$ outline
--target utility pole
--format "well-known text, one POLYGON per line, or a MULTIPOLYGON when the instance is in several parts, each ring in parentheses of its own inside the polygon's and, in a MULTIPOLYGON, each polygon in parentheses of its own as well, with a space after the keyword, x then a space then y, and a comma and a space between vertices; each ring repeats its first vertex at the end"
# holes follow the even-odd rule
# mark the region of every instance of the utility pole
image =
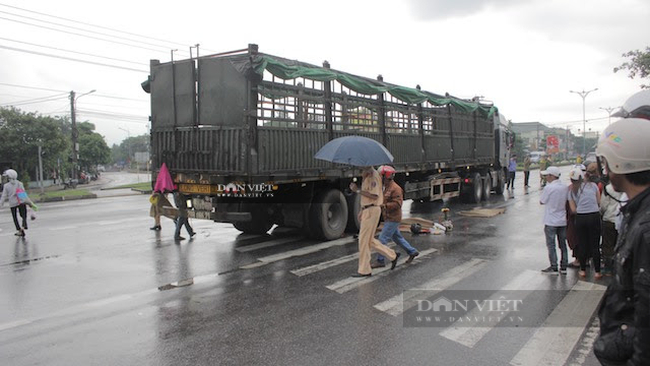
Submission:
POLYGON ((70 100, 71 116, 72 144, 72 160, 73 164, 72 179, 77 179, 77 172, 79 155, 78 132, 76 122, 76 100, 85 95, 87 95, 95 92, 96 90, 94 89, 75 98, 75 92, 71 91, 69 96, 70 100))
POLYGON ((71 90, 70 95, 71 120, 72 140, 72 162, 73 166, 72 171, 72 179, 77 179, 78 152, 78 133, 76 124, 75 105, 75 92, 71 90))
POLYGON ((577 94, 582 98, 583 104, 583 154, 583 158, 586 157, 586 125, 585 104, 585 100, 586 98, 590 93, 598 90, 598 88, 595 88, 586 92, 584 89, 580 92, 578 92, 571 90, 568 92, 577 94))
POLYGON ((42 142, 43 141, 39 140, 38 147, 38 153, 39 173, 39 179, 41 195, 45 194, 44 193, 43 176, 42 153, 42 142))

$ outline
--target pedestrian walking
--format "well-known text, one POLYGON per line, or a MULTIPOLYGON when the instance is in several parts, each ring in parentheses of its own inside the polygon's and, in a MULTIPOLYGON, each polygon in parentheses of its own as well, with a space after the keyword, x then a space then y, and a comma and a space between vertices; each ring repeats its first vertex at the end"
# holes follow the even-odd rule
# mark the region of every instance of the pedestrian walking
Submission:
POLYGON ((508 172, 507 189, 514 189, 514 183, 517 165, 516 158, 516 156, 512 156, 510 159, 508 167, 508 172))
MULTIPOLYGON (((154 226, 150 228, 150 230, 161 231, 161 216, 165 215, 163 211, 163 207, 170 207, 172 206, 167 198, 165 193, 154 191, 149 199, 151 204, 150 212, 150 216, 154 218, 154 226)), ((176 217, 171 218, 176 222, 176 217)))
POLYGON ((623 193, 615 191, 611 183, 609 183, 603 190, 601 197, 601 203, 600 210, 602 217, 601 225, 602 229, 602 242, 601 246, 603 267, 601 272, 606 275, 610 275, 612 268, 612 261, 614 253, 614 248, 617 240, 618 234, 616 226, 616 222, 617 218, 620 214, 621 203, 623 199, 623 193))
MULTIPOLYGON (((379 240, 383 245, 387 245, 388 241, 391 240, 404 249, 408 256, 409 256, 405 263, 409 263, 420 254, 402 235, 399 228, 402 218, 403 190, 394 180, 395 169, 389 166, 383 166, 379 168, 379 173, 382 178, 384 200, 382 206, 384 221, 382 230, 379 236, 379 240)), ((378 254, 376 263, 371 264, 371 268, 385 267, 385 259, 383 255, 378 254)))
MULTIPOLYGON (((621 209, 623 216, 623 223, 617 239, 613 263, 613 276, 599 307, 600 333, 594 344, 594 353, 603 365, 650 365, 650 149, 648 149, 648 136, 650 136, 650 121, 639 118, 626 118, 613 123, 605 129, 598 142, 596 154, 606 172, 614 190, 625 193, 629 199, 621 209)), ((644 106, 650 113, 650 102, 644 106)), ((650 99, 650 90, 644 94, 650 99)))
POLYGON ((0 208, 4 206, 5 201, 9 202, 10 209, 14 224, 17 231, 14 235, 23 237, 26 235, 24 231, 28 229, 27 218, 27 206, 36 207, 26 194, 23 183, 17 179, 18 176, 16 171, 12 169, 8 169, 2 174, 8 181, 3 187, 2 193, 0 197, 0 208), (20 215, 22 222, 22 226, 19 224, 18 215, 20 215))
POLYGON ((593 265, 595 273, 594 278, 599 280, 602 276, 601 271, 600 238, 600 234, 601 230, 600 225, 601 221, 600 214, 600 193, 597 184, 587 180, 582 177, 582 171, 577 168, 573 168, 570 175, 578 178, 577 188, 570 190, 569 197, 569 202, 572 212, 576 215, 575 220, 575 227, 578 239, 578 248, 577 252, 580 265, 579 276, 583 278, 586 277, 586 266, 589 258, 593 258, 593 265))
POLYGON ((371 255, 371 249, 376 251, 391 260, 391 269, 394 269, 400 254, 384 245, 374 237, 376 229, 378 225, 381 213, 381 206, 383 202, 382 182, 379 173, 371 166, 363 167, 361 188, 359 189, 355 182, 349 184, 352 192, 360 194, 361 210, 359 214, 360 227, 359 238, 359 259, 357 272, 352 275, 352 277, 366 277, 371 276, 371 267, 370 263, 371 255))
POLYGON ((548 268, 542 270, 542 273, 553 274, 566 274, 568 258, 566 242, 566 228, 567 224, 566 213, 566 205, 568 194, 568 187, 559 181, 560 175, 560 169, 555 166, 551 166, 541 172, 548 183, 543 190, 540 199, 540 204, 545 205, 544 222, 544 230, 550 265, 548 268), (558 261, 556 248, 556 240, 561 256, 558 269, 558 261))
POLYGON ((191 239, 196 234, 190 224, 188 218, 188 214, 187 197, 182 193, 177 190, 174 193, 174 198, 176 206, 178 210, 178 214, 175 231, 174 238, 176 241, 185 240, 185 238, 180 236, 180 233, 183 226, 185 226, 187 233, 191 239))
POLYGON ((525 158, 524 159, 523 165, 524 179, 524 188, 528 188, 529 186, 530 169, 531 161, 530 154, 527 154, 525 158))

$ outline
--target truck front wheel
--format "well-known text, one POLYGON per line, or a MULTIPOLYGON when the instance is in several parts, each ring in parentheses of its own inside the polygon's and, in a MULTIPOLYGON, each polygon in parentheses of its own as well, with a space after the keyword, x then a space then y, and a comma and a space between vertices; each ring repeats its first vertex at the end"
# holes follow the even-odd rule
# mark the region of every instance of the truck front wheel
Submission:
POLYGON ((329 240, 340 238, 344 231, 348 222, 348 206, 344 195, 338 189, 330 189, 318 195, 312 203, 310 210, 309 220, 311 232, 314 237, 329 240))

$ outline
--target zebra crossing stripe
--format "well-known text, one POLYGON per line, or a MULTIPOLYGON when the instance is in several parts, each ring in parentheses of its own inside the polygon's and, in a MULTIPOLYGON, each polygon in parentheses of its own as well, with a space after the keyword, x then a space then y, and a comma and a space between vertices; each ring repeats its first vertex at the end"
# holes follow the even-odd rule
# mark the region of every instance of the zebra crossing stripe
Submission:
POLYGON ((282 238, 268 241, 251 245, 243 246, 234 249, 241 253, 248 252, 280 245, 288 243, 300 241, 306 239, 301 237, 298 238, 294 237, 290 237, 286 238, 282 238))
MULTIPOLYGON (((290 271, 293 274, 299 277, 307 275, 329 268, 345 263, 350 261, 357 260, 359 255, 358 252, 353 254, 338 258, 332 260, 319 263, 290 271)), ((393 247, 396 245, 392 242, 388 244, 389 247, 393 247)))
MULTIPOLYGON (((359 278, 353 277, 349 277, 325 287, 329 289, 335 291, 340 294, 344 293, 376 280, 387 275, 389 271, 391 273, 390 266, 386 266, 386 267, 375 269, 371 277, 363 277, 359 278)), ((416 263, 418 259, 423 258, 433 253, 437 252, 437 249, 429 249, 420 252, 420 256, 416 257, 412 263, 416 263)), ((398 266, 393 272, 407 267, 404 266, 398 266)))
POLYGON ((481 269, 487 264, 486 260, 475 258, 455 267, 444 273, 441 277, 437 277, 414 288, 405 293, 409 295, 401 294, 380 303, 374 305, 375 308, 394 316, 398 316, 407 310, 416 305, 416 301, 412 299, 421 298, 425 294, 429 294, 433 295, 432 291, 439 292, 459 282, 465 278, 470 276, 481 269))
POLYGON ((607 287, 601 285, 578 280, 571 290, 549 316, 541 327, 535 332, 531 338, 510 362, 512 366, 527 365, 564 365, 594 313, 607 287), (560 324, 566 326, 558 326, 560 324))
MULTIPOLYGON (((464 326, 458 322, 443 330, 440 335, 448 339, 461 344, 467 347, 472 348, 491 330, 499 323, 499 318, 487 316, 487 321, 482 323, 481 327, 470 327, 464 326)), ((489 297, 488 300, 497 300, 506 294, 506 291, 524 291, 528 290, 533 291, 547 281, 548 277, 536 271, 527 270, 516 277, 511 281, 505 285, 498 291, 489 297)), ((475 308, 465 316, 472 318, 479 317, 486 313, 481 311, 477 308, 475 308)), ((511 312, 507 311, 500 316, 505 317, 511 312)))
POLYGON ((294 257, 307 255, 313 253, 336 246, 346 245, 356 241, 352 236, 343 238, 318 244, 285 252, 273 255, 263 257, 256 259, 259 261, 239 267, 242 269, 250 269, 260 267, 275 262, 294 257))

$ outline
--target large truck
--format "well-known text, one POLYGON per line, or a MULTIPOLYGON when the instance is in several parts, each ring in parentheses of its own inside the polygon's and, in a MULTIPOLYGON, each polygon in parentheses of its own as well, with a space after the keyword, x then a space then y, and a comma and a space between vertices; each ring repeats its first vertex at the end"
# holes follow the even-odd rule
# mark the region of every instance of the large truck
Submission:
POLYGON ((179 190, 191 200, 190 217, 230 223, 244 233, 265 233, 274 225, 302 228, 313 237, 335 239, 345 232, 358 230, 359 196, 348 191, 349 184, 361 175, 359 168, 314 159, 315 153, 331 139, 349 135, 365 136, 381 143, 394 155, 393 165, 397 172, 396 181, 405 189, 405 199, 428 201, 460 196, 470 202, 480 202, 495 192, 500 195, 504 189, 512 138, 505 119, 494 105, 476 99, 467 100, 388 83, 380 76, 372 79, 332 69, 326 61, 319 66, 262 53, 252 43, 248 48, 230 52, 163 63, 151 59, 149 79, 141 85, 151 96, 151 135, 152 167, 159 167, 165 162, 179 190))

